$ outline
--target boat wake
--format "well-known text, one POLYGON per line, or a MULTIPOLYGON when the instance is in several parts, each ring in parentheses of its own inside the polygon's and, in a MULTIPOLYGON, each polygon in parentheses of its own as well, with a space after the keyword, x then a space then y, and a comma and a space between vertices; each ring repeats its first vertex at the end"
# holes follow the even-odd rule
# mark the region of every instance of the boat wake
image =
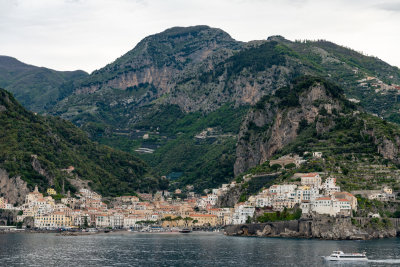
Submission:
POLYGON ((368 260, 368 262, 374 263, 378 263, 393 264, 400 264, 400 259, 384 259, 380 260, 368 260))

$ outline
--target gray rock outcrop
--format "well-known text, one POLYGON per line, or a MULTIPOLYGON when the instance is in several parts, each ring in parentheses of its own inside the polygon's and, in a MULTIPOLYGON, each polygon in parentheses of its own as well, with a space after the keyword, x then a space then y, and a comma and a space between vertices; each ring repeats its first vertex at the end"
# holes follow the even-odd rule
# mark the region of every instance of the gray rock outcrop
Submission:
MULTIPOLYGON (((314 123, 316 118, 321 115, 320 113, 323 108, 329 115, 332 115, 332 110, 340 111, 341 108, 339 100, 330 96, 322 83, 316 83, 299 96, 299 105, 295 107, 281 109, 277 107, 276 103, 270 102, 265 103, 262 108, 256 108, 249 112, 242 124, 238 138, 238 142, 236 150, 236 161, 234 167, 234 172, 236 176, 250 168, 263 163, 274 155, 274 153, 296 139, 299 133, 300 121, 305 120, 309 124, 314 123)), ((320 133, 327 131, 335 125, 332 119, 329 123, 325 124, 316 121, 316 130, 320 133)))
POLYGON ((232 236, 246 236, 269 237, 282 237, 305 238, 315 238, 329 240, 366 240, 370 239, 396 237, 397 233, 396 228, 391 226, 376 228, 372 227, 367 218, 364 225, 356 225, 352 224, 351 218, 336 218, 324 216, 320 216, 312 219, 304 219, 289 221, 283 221, 263 223, 236 225, 227 226, 225 229, 225 234, 232 236))
POLYGON ((26 182, 22 180, 19 176, 15 177, 9 177, 9 176, 6 170, 0 169, 0 195, 4 197, 8 200, 10 204, 21 204, 25 201, 25 197, 30 191, 28 187, 26 182))

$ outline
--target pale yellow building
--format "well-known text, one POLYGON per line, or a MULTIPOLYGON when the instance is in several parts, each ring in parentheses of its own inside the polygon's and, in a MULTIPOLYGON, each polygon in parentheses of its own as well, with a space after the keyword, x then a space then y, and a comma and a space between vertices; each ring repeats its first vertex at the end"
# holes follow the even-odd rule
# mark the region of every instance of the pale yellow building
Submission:
POLYGON ((190 217, 194 219, 192 220, 197 220, 197 222, 192 224, 195 226, 214 226, 218 225, 218 217, 217 215, 207 214, 191 214, 190 217))
POLYGON ((6 204, 8 204, 8 202, 4 197, 0 197, 0 209, 5 209, 6 208, 6 204))
POLYGON ((54 212, 54 213, 43 215, 38 215, 34 217, 34 221, 35 227, 42 228, 54 228, 69 227, 72 225, 71 222, 71 218, 70 216, 66 216, 66 212, 54 212))
POLYGON ((55 195, 58 193, 54 190, 56 189, 50 188, 47 189, 47 194, 50 195, 55 195))

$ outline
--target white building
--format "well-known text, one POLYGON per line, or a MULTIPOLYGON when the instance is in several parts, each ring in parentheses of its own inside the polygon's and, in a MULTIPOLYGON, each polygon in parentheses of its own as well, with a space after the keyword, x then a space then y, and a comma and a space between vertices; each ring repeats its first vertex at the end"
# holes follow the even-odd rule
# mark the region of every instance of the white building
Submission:
POLYGON ((322 152, 313 152, 313 157, 316 158, 322 158, 322 152))
POLYGON ((261 197, 256 197, 256 207, 272 207, 272 197, 270 196, 259 196, 261 197))
POLYGON ((208 194, 207 197, 207 204, 209 204, 213 206, 215 206, 217 202, 218 198, 219 197, 215 194, 208 194))
POLYGON ((249 217, 252 218, 254 215, 255 209, 256 208, 242 203, 240 204, 235 205, 235 210, 232 217, 232 224, 242 224, 246 223, 246 222, 249 217))
POLYGON ((331 195, 336 192, 340 192, 340 187, 338 186, 336 186, 336 178, 330 177, 328 177, 323 184, 322 187, 325 190, 326 194, 331 195))
POLYGON ((289 193, 294 192, 297 187, 297 185, 291 184, 285 184, 281 185, 272 185, 269 189, 270 193, 276 193, 278 195, 285 194, 289 193))
POLYGON ((319 189, 315 187, 305 186, 305 185, 297 188, 295 198, 297 203, 300 203, 304 201, 314 201, 320 196, 319 191, 319 189))
POLYGON ((343 199, 337 199, 330 197, 321 197, 312 202, 305 202, 301 204, 302 213, 312 213, 314 212, 318 214, 324 214, 332 216, 342 215, 351 216, 351 204, 349 200, 343 199))
POLYGON ((111 227, 110 218, 108 215, 109 214, 103 213, 105 214, 96 214, 96 227, 102 228, 111 227))
POLYGON ((123 214, 117 213, 115 213, 109 216, 110 228, 111 226, 114 230, 115 228, 117 229, 122 228, 124 224, 124 218, 123 214))

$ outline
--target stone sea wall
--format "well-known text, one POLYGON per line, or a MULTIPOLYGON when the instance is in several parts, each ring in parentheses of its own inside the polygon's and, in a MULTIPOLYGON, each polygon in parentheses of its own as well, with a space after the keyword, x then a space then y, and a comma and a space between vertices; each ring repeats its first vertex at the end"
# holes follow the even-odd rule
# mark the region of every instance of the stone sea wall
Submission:
POLYGON ((363 222, 363 225, 352 223, 351 218, 318 217, 318 218, 273 222, 236 225, 230 225, 225 228, 225 234, 231 236, 244 236, 267 237, 281 237, 304 238, 314 238, 330 240, 366 240, 370 239, 394 237, 397 236, 399 230, 391 223, 385 226, 380 225, 378 226, 373 224, 370 219, 366 218, 363 222))

